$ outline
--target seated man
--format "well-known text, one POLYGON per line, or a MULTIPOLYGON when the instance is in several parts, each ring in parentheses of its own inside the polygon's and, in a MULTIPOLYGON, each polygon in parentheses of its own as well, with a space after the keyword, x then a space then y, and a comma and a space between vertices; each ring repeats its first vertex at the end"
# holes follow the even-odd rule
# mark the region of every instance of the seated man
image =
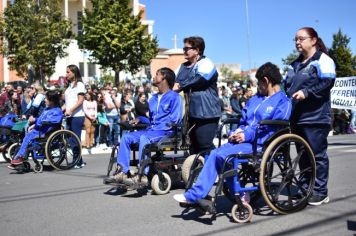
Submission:
MULTIPOLYGON (((277 66, 269 62, 260 67, 257 71, 256 76, 258 80, 258 85, 259 93, 249 99, 246 105, 243 109, 239 127, 229 135, 229 142, 222 146, 212 151, 207 158, 195 184, 183 194, 175 194, 174 199, 181 203, 194 203, 198 200, 206 197, 210 191, 217 177, 218 172, 221 172, 222 166, 226 157, 232 154, 252 153, 252 144, 255 138, 255 134, 258 124, 262 120, 289 120, 291 112, 291 103, 283 91, 280 89, 281 75, 277 66)), ((257 143, 259 152, 263 143, 276 129, 271 127, 267 127, 259 132, 257 143)), ((239 192, 240 196, 245 193, 239 192)), ((234 181, 239 181, 236 177, 234 181)))
MULTIPOLYGON (((172 90, 175 79, 175 73, 170 69, 165 67, 157 70, 155 78, 153 80, 153 85, 158 88, 158 93, 152 96, 149 102, 149 120, 145 117, 138 117, 135 122, 141 121, 139 122, 149 123, 148 128, 144 130, 126 133, 122 136, 119 150, 117 158, 117 164, 118 172, 113 176, 105 179, 104 183, 117 183, 137 181, 136 176, 132 177, 129 174, 130 150, 130 145, 132 144, 139 143, 139 162, 141 159, 143 149, 146 144, 159 142, 161 138, 173 132, 171 125, 181 123, 182 117, 182 101, 180 95, 172 90)), ((147 176, 143 176, 140 181, 143 183, 147 183, 147 176)))
POLYGON ((63 114, 60 107, 60 103, 61 93, 58 91, 47 91, 45 98, 46 107, 42 114, 37 118, 30 117, 28 122, 33 124, 29 127, 29 131, 24 138, 22 142, 21 146, 19 150, 11 162, 10 169, 14 169, 15 166, 23 163, 24 159, 24 155, 26 154, 26 150, 29 143, 36 138, 41 134, 44 134, 53 128, 51 124, 60 124, 63 118, 63 114))

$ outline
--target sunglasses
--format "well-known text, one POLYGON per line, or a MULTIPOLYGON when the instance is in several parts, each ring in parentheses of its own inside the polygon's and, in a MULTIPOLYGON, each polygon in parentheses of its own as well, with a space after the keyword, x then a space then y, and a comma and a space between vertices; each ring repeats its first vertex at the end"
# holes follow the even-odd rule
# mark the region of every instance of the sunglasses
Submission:
POLYGON ((184 47, 183 50, 185 52, 189 51, 191 49, 197 49, 194 47, 184 47))

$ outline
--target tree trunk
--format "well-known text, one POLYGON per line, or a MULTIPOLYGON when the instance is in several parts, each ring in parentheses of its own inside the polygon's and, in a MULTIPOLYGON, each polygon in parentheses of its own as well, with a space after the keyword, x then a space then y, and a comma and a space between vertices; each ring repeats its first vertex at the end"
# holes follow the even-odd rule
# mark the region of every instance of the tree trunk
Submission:
POLYGON ((117 69, 115 71, 115 82, 114 86, 115 86, 119 87, 120 81, 120 74, 119 76, 120 71, 121 70, 117 69))

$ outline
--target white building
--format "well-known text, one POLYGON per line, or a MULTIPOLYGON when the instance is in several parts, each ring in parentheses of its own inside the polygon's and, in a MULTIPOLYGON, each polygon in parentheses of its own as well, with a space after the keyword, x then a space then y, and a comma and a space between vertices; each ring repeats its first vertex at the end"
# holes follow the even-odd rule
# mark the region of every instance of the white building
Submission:
MULTIPOLYGON (((61 76, 65 76, 66 67, 67 65, 74 64, 80 68, 84 81, 87 81, 94 76, 99 77, 101 76, 100 65, 93 64, 89 62, 90 53, 83 51, 78 48, 77 40, 73 39, 70 44, 66 51, 68 54, 68 56, 64 58, 58 59, 55 68, 55 73, 51 76, 50 80, 56 80, 61 76)), ((91 9, 91 0, 63 0, 62 3, 63 15, 71 20, 73 29, 72 30, 76 35, 82 31, 82 26, 80 22, 80 19, 83 14, 85 8, 91 9)), ((145 19, 145 5, 139 3, 139 0, 130 0, 130 7, 132 7, 132 14, 137 15, 141 10, 143 11, 142 18, 142 24, 147 25, 147 34, 152 34, 154 21, 145 19)), ((17 79, 12 78, 16 75, 9 72, 6 58, 0 61, 4 69, 2 77, 4 82, 15 80, 17 79)), ((2 11, 9 3, 9 1, 5 0, 2 0, 2 11)), ((123 73, 123 75, 120 74, 120 78, 124 78, 128 76, 123 73)))

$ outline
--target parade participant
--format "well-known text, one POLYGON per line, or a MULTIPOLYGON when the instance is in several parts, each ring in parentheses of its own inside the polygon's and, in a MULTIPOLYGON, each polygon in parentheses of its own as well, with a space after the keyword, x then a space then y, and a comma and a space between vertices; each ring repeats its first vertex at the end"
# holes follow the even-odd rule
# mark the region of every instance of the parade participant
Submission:
POLYGON ((26 149, 31 141, 40 136, 40 134, 43 135, 47 132, 52 129, 53 125, 50 124, 59 124, 63 118, 63 114, 60 107, 60 92, 56 91, 48 91, 45 98, 46 107, 38 118, 31 117, 28 121, 32 124, 29 128, 29 131, 24 138, 22 142, 21 146, 19 150, 16 154, 11 162, 11 166, 8 167, 12 169, 17 165, 23 164, 25 153, 26 155, 26 149))
MULTIPOLYGON (((79 68, 75 65, 68 65, 66 71, 67 79, 70 83, 64 94, 65 96, 65 104, 62 108, 65 112, 67 129, 74 132, 78 137, 81 140, 81 133, 85 118, 85 114, 83 109, 84 95, 86 92, 85 86, 82 79, 79 68)), ((83 161, 81 156, 78 164, 73 168, 80 168, 86 165, 83 161)))
MULTIPOLYGON (((229 137, 229 142, 212 151, 206 160, 202 170, 199 175, 195 184, 183 194, 178 194, 174 195, 174 199, 181 203, 194 203, 198 200, 207 196, 217 178, 217 174, 221 171, 222 166, 226 157, 232 154, 252 153, 252 148, 259 121, 264 120, 288 120, 291 112, 291 103, 280 87, 281 75, 277 66, 269 62, 260 67, 255 74, 258 81, 258 85, 259 93, 252 97, 247 103, 245 107, 242 111, 242 117, 239 126, 229 137)), ((273 134, 276 129, 271 126, 260 132, 257 142, 257 149, 261 150, 264 141, 273 134)), ((232 185, 232 192, 236 189, 237 185, 232 185)), ((242 193, 237 193, 241 196, 249 196, 242 193)), ((236 184, 238 184, 238 179, 234 178, 236 184)), ((241 200, 249 200, 245 198, 241 200)), ((233 180, 230 177, 229 181, 233 180)))
MULTIPOLYGON (((327 50, 322 40, 314 29, 309 27, 305 27, 298 30, 295 36, 295 45, 300 55, 289 67, 287 75, 284 83, 285 89, 288 95, 294 98, 291 119, 292 131, 304 138, 308 143, 313 151, 316 162, 316 179, 313 194, 309 200, 309 204, 314 205, 318 205, 329 202, 328 191, 327 187, 329 168, 329 162, 327 152, 327 137, 331 128, 331 112, 330 91, 333 86, 336 77, 334 61, 327 55, 327 50)), ((308 183, 309 176, 301 176, 301 182, 308 183)), ((302 169, 306 165, 301 157, 300 165, 302 169)))
POLYGON ((203 151, 211 151, 214 147, 213 140, 216 134, 221 113, 220 102, 218 93, 217 82, 218 74, 216 69, 211 60, 204 56, 205 44, 204 39, 200 37, 195 36, 193 37, 184 38, 184 56, 187 61, 181 65, 178 71, 176 81, 175 90, 180 91, 184 91, 185 95, 186 108, 185 112, 189 115, 184 117, 188 119, 188 124, 183 125, 184 128, 192 129, 190 133, 190 150, 191 154, 203 151))
MULTIPOLYGON (((153 80, 153 84, 158 88, 158 92, 149 100, 149 120, 145 117, 137 117, 136 122, 148 123, 148 128, 145 130, 125 133, 121 139, 120 146, 117 158, 117 162, 118 172, 113 176, 108 178, 103 182, 108 183, 120 183, 128 180, 134 182, 138 180, 136 176, 132 177, 129 173, 130 151, 130 145, 137 143, 139 143, 139 152, 138 156, 140 161, 142 154, 143 148, 146 144, 159 142, 158 141, 163 137, 173 132, 172 128, 172 124, 177 124, 181 123, 182 115, 182 101, 180 96, 176 92, 172 91, 175 79, 175 73, 170 69, 165 67, 158 70, 153 80)), ((147 177, 143 176, 140 181, 147 184, 147 177)))

